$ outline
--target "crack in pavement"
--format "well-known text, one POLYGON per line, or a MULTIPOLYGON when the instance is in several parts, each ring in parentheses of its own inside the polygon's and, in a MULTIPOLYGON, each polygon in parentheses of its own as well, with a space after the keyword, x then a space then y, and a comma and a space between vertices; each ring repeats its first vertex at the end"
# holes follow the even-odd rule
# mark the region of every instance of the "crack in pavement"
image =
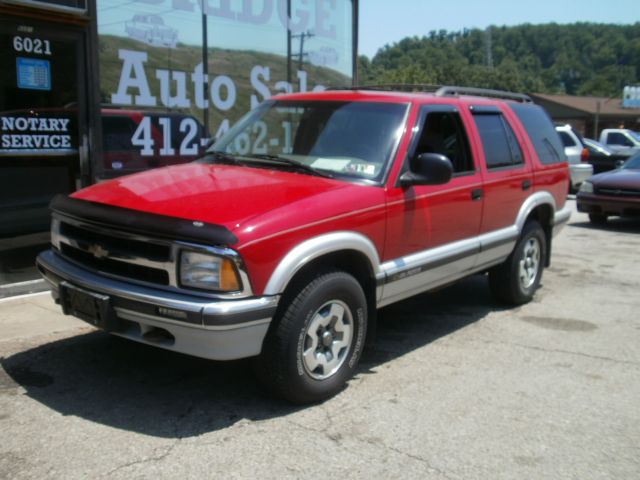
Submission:
POLYGON ((154 462, 158 462, 162 461, 169 456, 176 447, 184 438, 179 433, 181 422, 191 414, 195 406, 192 401, 183 412, 176 416, 174 423, 174 434, 177 438, 172 444, 166 447, 165 451, 158 455, 132 461, 118 466, 105 474, 108 477, 121 470, 137 465, 154 462))
POLYGON ((531 350, 540 351, 550 353, 555 353, 573 355, 596 360, 601 360, 619 364, 623 364, 636 366, 640 366, 640 362, 629 360, 623 360, 610 357, 589 354, 581 352, 559 349, 553 349, 518 343, 514 342, 510 342, 486 340, 470 340, 473 341, 479 341, 486 344, 503 345, 514 346, 531 350))
POLYGON ((141 459, 126 463, 115 468, 105 474, 107 477, 112 475, 119 471, 136 465, 154 462, 159 462, 163 460, 168 457, 182 439, 178 438, 168 447, 166 449, 162 454, 155 456, 141 459))
MULTIPOLYGON (((389 446, 380 439, 376 438, 361 438, 357 435, 350 437, 355 441, 388 450, 416 461, 422 464, 431 472, 440 475, 444 478, 452 480, 454 479, 443 471, 435 467, 426 459, 420 456, 402 450, 396 447, 389 446)), ((340 433, 336 434, 332 434, 328 432, 329 428, 333 425, 333 421, 329 412, 325 411, 327 416, 330 421, 330 425, 322 429, 319 429, 304 425, 289 419, 285 420, 290 424, 295 426, 303 430, 321 434, 333 443, 342 448, 356 455, 360 455, 361 453, 350 449, 346 449, 344 444, 341 441, 343 437, 340 433)))

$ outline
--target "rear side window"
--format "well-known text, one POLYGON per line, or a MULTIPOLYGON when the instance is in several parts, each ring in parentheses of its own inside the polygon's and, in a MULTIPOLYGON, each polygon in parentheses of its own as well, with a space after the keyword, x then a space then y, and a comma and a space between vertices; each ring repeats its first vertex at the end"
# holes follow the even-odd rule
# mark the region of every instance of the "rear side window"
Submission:
POLYGON ((566 147, 575 147, 577 143, 573 140, 569 134, 563 131, 559 131, 558 134, 559 134, 563 144, 566 147))
POLYGON ((545 110, 538 105, 524 104, 511 104, 510 106, 526 130, 532 142, 538 157, 543 164, 549 164, 565 162, 564 148, 552 122, 545 110))
POLYGON ((474 113, 474 119, 481 138, 486 159, 488 169, 521 165, 523 162, 523 156, 519 145, 511 128, 500 113, 474 113))

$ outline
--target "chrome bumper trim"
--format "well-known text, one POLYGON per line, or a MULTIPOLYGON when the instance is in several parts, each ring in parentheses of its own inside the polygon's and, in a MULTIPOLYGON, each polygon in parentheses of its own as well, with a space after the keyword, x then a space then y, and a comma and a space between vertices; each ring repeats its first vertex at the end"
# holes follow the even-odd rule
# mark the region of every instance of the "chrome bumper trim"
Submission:
POLYGON ((61 294, 60 283, 65 282, 94 293, 107 295, 119 322, 110 333, 124 338, 169 350, 214 360, 229 360, 250 357, 260 354, 263 341, 277 307, 280 296, 261 297, 250 299, 213 301, 209 299, 153 289, 104 277, 81 268, 67 261, 50 249, 37 257, 37 265, 42 275, 52 286, 52 296, 58 300, 61 294), (167 308, 168 314, 184 312, 184 318, 171 318, 160 314, 160 307, 167 308), (159 329, 160 335, 154 334, 159 329))
POLYGON ((261 319, 270 318, 274 313, 279 301, 280 296, 272 296, 233 300, 215 300, 149 288, 105 277, 83 269, 67 261, 51 250, 39 254, 36 262, 44 278, 57 290, 61 280, 66 280, 79 287, 120 299, 156 307, 162 307, 194 314, 201 319, 197 323, 178 320, 161 316, 151 315, 160 320, 185 325, 211 328, 217 326, 226 328, 241 327, 261 319))

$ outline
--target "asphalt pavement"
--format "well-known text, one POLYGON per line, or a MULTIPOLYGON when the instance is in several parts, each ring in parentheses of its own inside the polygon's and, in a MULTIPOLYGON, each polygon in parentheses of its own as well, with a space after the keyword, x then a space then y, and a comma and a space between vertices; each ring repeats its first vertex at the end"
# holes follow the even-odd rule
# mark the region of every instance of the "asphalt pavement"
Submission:
POLYGON ((420 296, 382 310, 377 343, 364 354, 359 373, 339 395, 317 406, 293 407, 268 396, 256 383, 248 361, 212 362, 163 351, 110 336, 62 314, 46 293, 0 300, 0 478, 226 478, 259 478, 581 479, 640 479, 640 242, 640 222, 616 220, 601 228, 591 227, 585 214, 573 213, 570 223, 555 240, 552 265, 544 274, 542 287, 531 304, 509 310, 493 302, 484 276, 476 275, 448 288, 420 296))

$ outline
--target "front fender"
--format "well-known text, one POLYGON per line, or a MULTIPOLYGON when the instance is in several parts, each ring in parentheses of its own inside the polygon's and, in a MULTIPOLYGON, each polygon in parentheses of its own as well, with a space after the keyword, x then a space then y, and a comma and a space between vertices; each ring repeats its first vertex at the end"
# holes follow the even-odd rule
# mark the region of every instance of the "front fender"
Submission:
POLYGON ((326 254, 348 250, 359 252, 366 256, 377 279, 383 278, 385 274, 381 272, 379 255, 373 242, 365 236, 359 233, 348 231, 340 231, 318 236, 307 240, 293 248, 279 263, 270 278, 264 290, 264 295, 277 295, 282 293, 297 272, 312 261, 326 254))

